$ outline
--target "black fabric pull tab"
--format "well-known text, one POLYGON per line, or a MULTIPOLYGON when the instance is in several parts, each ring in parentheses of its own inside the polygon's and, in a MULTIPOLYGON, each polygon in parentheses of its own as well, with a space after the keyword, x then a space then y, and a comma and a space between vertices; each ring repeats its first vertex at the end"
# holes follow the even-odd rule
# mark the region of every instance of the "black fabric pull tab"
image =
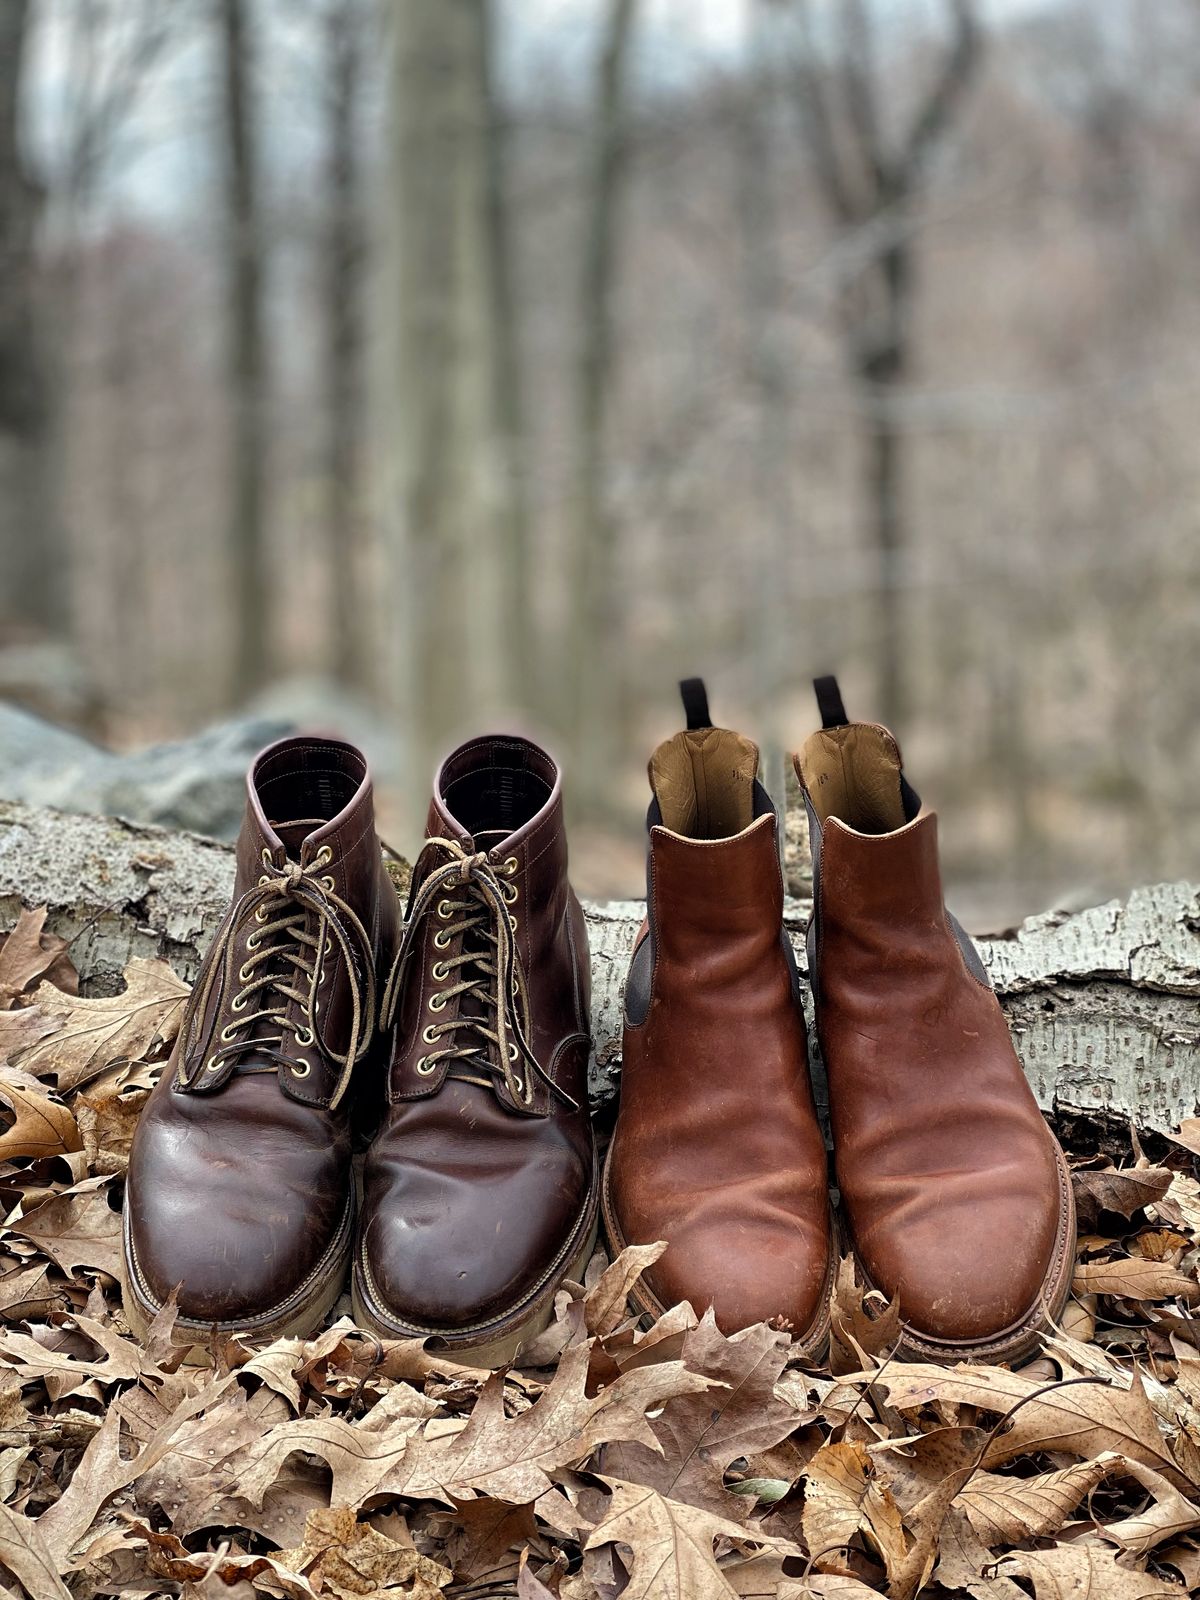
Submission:
POLYGON ((848 721, 836 676, 831 674, 818 677, 812 681, 824 729, 846 726, 848 721))
POLYGON ((701 678, 696 677, 682 680, 679 686, 686 718, 687 728, 691 730, 710 728, 712 724, 705 685, 701 678))

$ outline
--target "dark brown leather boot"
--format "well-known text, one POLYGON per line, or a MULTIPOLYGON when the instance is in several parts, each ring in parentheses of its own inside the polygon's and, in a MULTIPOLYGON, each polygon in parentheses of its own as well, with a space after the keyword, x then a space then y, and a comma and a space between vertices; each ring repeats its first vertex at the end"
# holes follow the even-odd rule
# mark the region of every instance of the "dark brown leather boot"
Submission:
POLYGON ((437 774, 424 847, 415 867, 404 941, 384 994, 384 1019, 395 1024, 386 1119, 365 1160, 363 1213, 353 1278, 355 1312, 361 1324, 388 1338, 437 1336, 464 1362, 499 1365, 546 1324, 561 1279, 581 1273, 595 1240, 598 1195, 587 1093, 590 979, 583 913, 568 881, 559 769, 548 755, 526 739, 499 736, 474 739, 449 756, 437 774))
POLYGON ((1069 1177, 1061 1151, 1038 1109, 1016 1056, 1002 1012, 971 940, 944 908, 937 849, 937 822, 904 778, 895 738, 882 726, 847 722, 835 679, 816 681, 824 723, 794 759, 807 802, 814 869, 814 912, 809 934, 809 960, 829 1092, 838 1184, 853 1246, 866 1278, 889 1299, 898 1296, 905 1334, 900 1353, 919 1359, 1014 1362, 1029 1355, 1068 1297, 1074 1250, 1074 1214, 1069 1177))
POLYGON ((233 902, 197 977, 172 1059, 140 1117, 131 1155, 125 1200, 124 1249, 127 1315, 140 1330, 178 1287, 179 1334, 201 1341, 214 1330, 257 1335, 305 1334, 315 1329, 344 1288, 352 1238, 350 1090, 376 1035, 376 963, 390 963, 398 936, 398 904, 375 833, 371 783, 364 757, 352 746, 333 739, 290 738, 268 747, 252 765, 246 816, 238 842, 233 902))
POLYGON ((606 1166, 603 1214, 611 1248, 667 1240, 669 1248, 643 1277, 634 1299, 641 1310, 655 1313, 686 1299, 700 1312, 711 1306, 726 1333, 765 1320, 790 1331, 810 1355, 819 1354, 827 1339, 831 1258, 826 1154, 812 1099, 796 972, 782 922, 784 888, 777 851, 777 820, 770 799, 756 780, 758 750, 739 733, 711 727, 702 684, 693 679, 683 686, 689 727, 657 748, 648 768, 654 797, 649 814, 648 921, 636 946, 626 987, 620 1111, 606 1166))

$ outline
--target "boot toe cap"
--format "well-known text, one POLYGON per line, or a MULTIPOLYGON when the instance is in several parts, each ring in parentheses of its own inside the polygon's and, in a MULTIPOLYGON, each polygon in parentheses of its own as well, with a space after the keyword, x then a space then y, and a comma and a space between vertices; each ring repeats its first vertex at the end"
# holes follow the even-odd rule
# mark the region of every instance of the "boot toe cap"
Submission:
POLYGON ((717 1233, 708 1229, 674 1230, 667 1250, 645 1276, 648 1286, 665 1309, 686 1299, 700 1315, 711 1307, 720 1330, 727 1335, 764 1321, 803 1339, 822 1318, 829 1261, 828 1239, 820 1231, 796 1228, 790 1230, 735 1228, 717 1233))

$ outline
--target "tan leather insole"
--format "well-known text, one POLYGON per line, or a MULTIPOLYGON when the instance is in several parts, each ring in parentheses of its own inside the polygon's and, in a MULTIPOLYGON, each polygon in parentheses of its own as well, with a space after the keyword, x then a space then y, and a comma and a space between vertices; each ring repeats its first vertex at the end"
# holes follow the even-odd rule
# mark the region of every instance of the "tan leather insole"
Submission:
POLYGON ((758 768, 758 747, 735 731, 714 728, 681 731, 658 747, 649 764, 650 783, 658 800, 665 827, 686 837, 709 840, 732 837, 747 828, 753 819, 753 784, 758 768))
POLYGON ((822 823, 833 816, 860 833, 881 834, 903 827, 906 821, 900 787, 901 756, 894 739, 884 728, 871 724, 856 723, 818 731, 808 739, 797 757, 802 777, 822 823))

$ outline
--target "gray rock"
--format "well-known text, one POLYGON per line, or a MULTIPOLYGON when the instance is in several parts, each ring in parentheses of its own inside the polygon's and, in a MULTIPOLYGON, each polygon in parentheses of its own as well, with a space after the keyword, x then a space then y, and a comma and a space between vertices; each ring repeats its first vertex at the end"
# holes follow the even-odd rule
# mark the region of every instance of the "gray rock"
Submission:
POLYGON ((264 744, 294 730, 295 725, 281 718, 250 717, 219 724, 189 739, 126 753, 115 753, 16 707, 0 704, 0 798, 30 806, 116 816, 228 840, 236 834, 244 803, 246 766, 264 744))

